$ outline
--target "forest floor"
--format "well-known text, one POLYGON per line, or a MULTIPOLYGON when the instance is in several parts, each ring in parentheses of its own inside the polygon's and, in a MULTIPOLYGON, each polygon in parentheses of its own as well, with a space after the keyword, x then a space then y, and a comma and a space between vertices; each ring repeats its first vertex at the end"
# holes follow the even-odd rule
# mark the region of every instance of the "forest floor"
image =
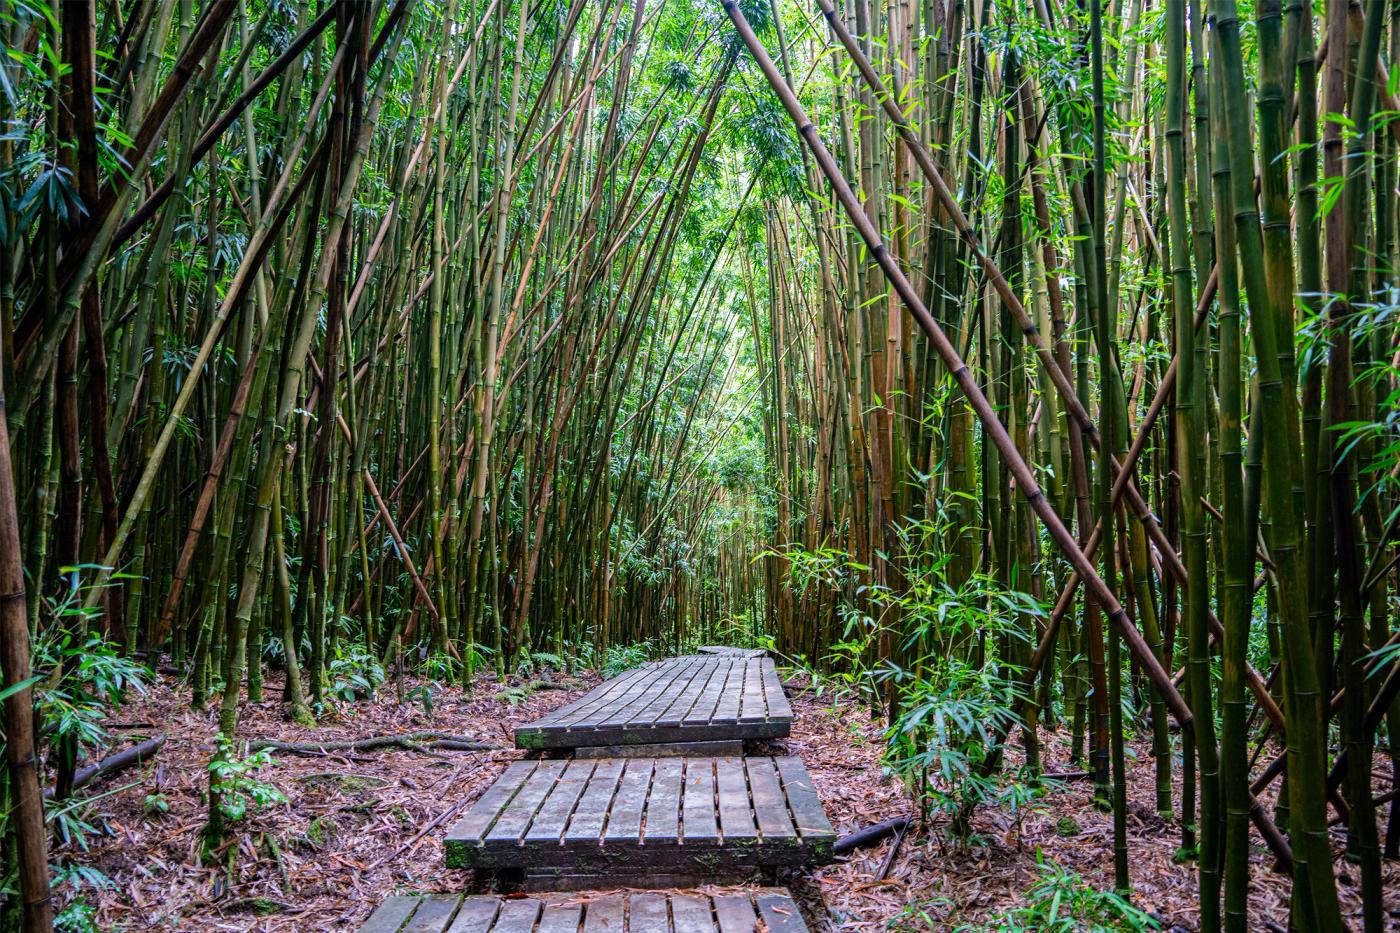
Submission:
MULTIPOLYGON (((499 750, 419 752, 396 748, 360 752, 279 756, 258 776, 289 798, 248 815, 217 865, 197 865, 215 714, 192 711, 178 681, 169 677, 126 705, 109 725, 114 734, 144 737, 163 731, 169 736, 155 764, 85 789, 83 795, 101 795, 84 818, 97 830, 86 837, 87 852, 70 843, 55 859, 98 869, 112 883, 83 893, 97 930, 174 930, 267 931, 354 930, 380 900, 393 893, 461 891, 471 883, 470 872, 445 869, 441 840, 447 829, 519 752, 511 748, 511 729, 571 700, 598 681, 596 675, 555 676, 551 689, 523 690, 483 677, 472 692, 437 687, 430 712, 419 702, 398 703, 391 683, 373 698, 343 705, 314 731, 282 720, 279 684, 269 683, 265 702, 245 705, 240 734, 247 739, 323 742, 433 729, 498 745, 499 750)), ((875 880, 889 853, 889 841, 830 866, 785 877, 813 929, 870 930, 1035 929, 1010 919, 1029 906, 1026 893, 1046 876, 1045 862, 1079 874, 1089 886, 1112 885, 1112 823, 1094 804, 1088 784, 1072 781, 1035 801, 1016 820, 1005 812, 984 809, 975 817, 975 845, 953 845, 936 821, 906 836, 886 880, 875 880)), ((915 810, 901 784, 881 767, 882 730, 863 710, 795 677, 788 685, 798 720, 790 738, 773 745, 802 757, 839 833, 915 810)), ((1195 868, 1173 862, 1181 832, 1155 814, 1152 765, 1144 747, 1129 764, 1129 827, 1135 904, 1158 918, 1164 929, 1196 929, 1195 868)), ((1288 881, 1270 870, 1266 853, 1255 851, 1251 929, 1286 929, 1288 881)), ((1051 734, 1046 741, 1046 770, 1067 770, 1067 740, 1051 734)), ((1349 912, 1358 909, 1353 871, 1341 886, 1349 912)), ((1389 889, 1400 890, 1400 870, 1387 864, 1389 889)))

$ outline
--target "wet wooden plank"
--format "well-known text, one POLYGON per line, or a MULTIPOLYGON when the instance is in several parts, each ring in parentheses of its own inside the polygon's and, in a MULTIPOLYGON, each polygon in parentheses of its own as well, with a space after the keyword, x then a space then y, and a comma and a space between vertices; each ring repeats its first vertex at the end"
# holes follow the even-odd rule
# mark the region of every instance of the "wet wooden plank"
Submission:
POLYGON ((741 709, 742 699, 741 695, 743 672, 745 665, 730 665, 726 673, 726 681, 721 691, 716 708, 711 715, 711 720, 723 722, 738 721, 741 709))
POLYGON ((688 726, 710 724, 715 718, 715 712, 735 664, 731 659, 723 659, 726 663, 710 665, 710 674, 703 688, 688 705, 688 709, 680 715, 678 721, 688 726))
POLYGON ((485 835, 484 842, 487 846, 517 845, 529 827, 539 809, 564 770, 566 762, 554 760, 540 762, 521 788, 501 811, 499 816, 485 835))
POLYGON ((743 683, 742 681, 740 720, 744 722, 764 721, 767 717, 767 703, 763 681, 762 660, 748 662, 743 665, 743 683))
POLYGON ((565 725, 578 717, 586 715, 588 711, 605 702, 618 693, 626 690, 633 681, 648 674, 650 670, 644 666, 627 671, 606 681, 575 702, 558 708, 535 722, 539 724, 565 725))
POLYGON ((717 795, 721 830, 725 840, 752 840, 757 837, 757 829, 752 809, 743 759, 737 757, 717 759, 716 766, 717 795))
POLYGON ((700 659, 690 665, 691 673, 684 688, 676 692, 651 724, 657 727, 676 727, 688 721, 692 709, 709 682, 713 680, 720 666, 709 659, 700 659))
POLYGON ((647 801, 645 815, 644 840, 647 845, 672 844, 679 842, 680 828, 680 812, 683 770, 685 762, 680 759, 660 759, 655 762, 655 769, 650 793, 647 801))
POLYGON ((581 796, 564 836, 564 842, 572 844, 600 841, 626 762, 618 759, 607 759, 598 762, 581 796))
POLYGON ((771 933, 802 933, 807 929, 797 906, 790 896, 768 892, 760 892, 755 895, 755 901, 762 919, 771 933))
MULTIPOLYGON (((710 877, 731 870, 730 880, 761 868, 829 861, 835 837, 799 759, 761 756, 746 759, 727 757, 542 761, 494 819, 478 818, 476 824, 490 826, 484 836, 449 838, 449 864, 482 869, 524 869, 540 878, 610 873, 649 888, 655 875, 710 877)), ((499 805, 489 792, 482 799, 492 808, 499 805)))
POLYGON ((670 897, 670 903, 674 933, 713 933, 712 906, 710 899, 706 897, 675 894, 670 897))
POLYGON ((666 667, 659 665, 645 665, 605 683, 563 709, 554 724, 572 728, 590 729, 635 695, 648 693, 654 685, 667 675, 666 667))
POLYGON ((835 840, 835 832, 828 819, 812 784, 810 776, 800 760, 793 756, 774 757, 773 762, 779 773, 794 825, 805 842, 813 842, 828 859, 835 840))
POLYGON ((571 760, 534 818, 524 836, 525 843, 561 842, 575 810, 576 805, 595 768, 595 762, 589 761, 571 760))
POLYGON ((789 840, 797 836, 780 781, 772 758, 756 758, 745 761, 754 812, 760 832, 765 839, 774 840, 780 839, 789 840))
POLYGON ((454 920, 446 933, 489 933, 500 907, 500 898, 488 895, 482 896, 469 896, 465 898, 454 920))
POLYGON ((757 912, 750 896, 746 894, 738 894, 718 895, 713 898, 713 902, 720 933, 753 933, 757 925, 757 912))
POLYGON ((709 758, 697 759, 686 759, 685 787, 683 803, 682 832, 685 844, 713 845, 719 842, 714 770, 714 760, 709 758))
POLYGON ((535 923, 544 905, 544 901, 534 898, 506 900, 502 903, 494 925, 490 929, 492 933, 533 933, 535 923))
MULTIPOLYGON (((637 714, 651 705, 657 698, 675 696, 681 688, 676 683, 688 675, 693 665, 682 659, 655 668, 655 676, 639 683, 621 698, 606 706, 592 717, 588 725, 596 729, 625 726, 630 723, 637 714)), ((650 724, 650 720, 640 723, 645 726, 650 724)))
POLYGON ((626 900, 623 894, 611 894, 592 898, 588 900, 583 929, 585 933, 624 933, 626 900))
POLYGON ((416 908, 421 898, 416 896, 395 896, 387 899, 378 906, 360 929, 360 933, 398 933, 416 908))
POLYGON ((489 787, 468 812, 449 831, 445 839, 448 867, 466 867, 466 863, 462 861, 467 850, 480 846, 486 834, 494 824, 501 812, 536 768, 538 763, 533 761, 518 761, 512 763, 498 780, 489 787))
POLYGON ((645 807, 655 765, 654 760, 634 759, 628 761, 618 791, 613 800, 607 819, 603 840, 605 844, 629 842, 641 836, 645 807))
POLYGON ((775 719, 793 719, 793 713, 775 664, 771 659, 764 658, 762 662, 763 675, 762 679, 769 717, 775 719))
POLYGON ((629 722, 648 725, 664 722, 668 710, 679 701, 679 694, 683 694, 693 681, 707 679, 710 669, 708 665, 697 663, 676 666, 677 673, 672 678, 669 689, 656 690, 649 703, 632 717, 629 722))
POLYGON ((533 725, 547 724, 551 727, 568 729, 573 727, 592 728, 593 721, 603 710, 611 708, 635 691, 642 690, 663 673, 656 664, 648 664, 625 672, 601 684, 579 699, 555 711, 533 725))
POLYGON ((657 893, 635 893, 629 897, 628 926, 630 931, 641 931, 652 930, 665 931, 670 930, 668 895, 657 893))
POLYGON ((461 900, 460 896, 447 896, 435 895, 422 898, 408 922, 402 929, 402 933, 444 933, 452 919, 461 900))
POLYGON ((546 903, 539 921, 537 933, 577 933, 584 909, 582 902, 571 900, 546 903))

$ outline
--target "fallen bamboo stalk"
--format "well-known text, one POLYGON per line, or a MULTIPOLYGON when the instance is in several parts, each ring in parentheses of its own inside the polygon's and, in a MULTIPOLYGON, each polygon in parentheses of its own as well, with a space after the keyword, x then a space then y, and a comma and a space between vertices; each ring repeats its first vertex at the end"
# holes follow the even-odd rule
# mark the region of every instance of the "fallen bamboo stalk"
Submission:
POLYGON ((478 751, 499 750, 501 746, 476 739, 442 732, 426 731, 397 735, 385 735, 353 740, 337 740, 318 742, 285 742, 261 740, 250 743, 250 750, 255 752, 266 750, 276 754, 319 754, 342 751, 363 751, 391 747, 396 747, 414 751, 435 747, 445 747, 453 750, 478 751))
POLYGON ((875 845, 892 835, 903 833, 912 822, 912 818, 908 816, 898 816, 857 830, 838 839, 833 846, 833 854, 843 855, 860 848, 864 848, 875 845))
MULTIPOLYGON (((142 764, 154 758, 166 740, 166 734, 159 735, 108 756, 98 763, 78 769, 74 776, 72 789, 76 791, 107 775, 114 774, 132 766, 142 764)), ((51 799, 54 795, 53 789, 45 789, 45 797, 51 799)))

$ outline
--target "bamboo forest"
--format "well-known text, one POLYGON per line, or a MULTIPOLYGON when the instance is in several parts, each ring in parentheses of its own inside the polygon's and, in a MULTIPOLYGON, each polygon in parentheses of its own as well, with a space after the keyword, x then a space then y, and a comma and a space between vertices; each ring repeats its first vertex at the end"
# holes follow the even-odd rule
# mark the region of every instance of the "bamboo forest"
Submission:
POLYGON ((0 0, 0 742, 0 931, 95 931, 1274 931, 1400 931, 1400 4, 1361 0, 0 0))

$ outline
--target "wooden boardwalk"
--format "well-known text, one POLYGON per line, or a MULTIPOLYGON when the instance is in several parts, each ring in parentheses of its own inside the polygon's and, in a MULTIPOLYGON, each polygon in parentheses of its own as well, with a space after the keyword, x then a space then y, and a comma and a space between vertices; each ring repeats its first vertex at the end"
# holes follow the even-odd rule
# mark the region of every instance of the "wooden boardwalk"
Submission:
POLYGON ((746 758, 575 759, 515 762, 446 836, 448 865, 460 868, 529 869, 532 875, 566 876, 646 871, 683 876, 711 876, 723 868, 751 877, 761 868, 830 861, 835 836, 800 758, 759 756, 746 758))
POLYGON ((583 895, 559 895, 509 899, 495 895, 463 896, 398 896, 385 901, 362 928, 361 933, 574 933, 754 933, 762 928, 773 933, 806 933, 807 928, 796 905, 785 889, 763 889, 730 893, 675 893, 629 892, 583 895))
MULTIPOLYGON (((448 867, 479 869, 478 881, 490 879, 535 890, 595 890, 601 888, 681 888, 715 881, 765 881, 775 869, 831 862, 836 836, 801 760, 795 756, 742 755, 745 741, 786 737, 794 716, 771 658, 762 653, 714 646, 703 654, 650 663, 613 678, 571 704, 516 731, 516 745, 536 752, 512 763, 445 836, 448 867)), ((785 889, 715 891, 628 892, 523 897, 440 895, 392 897, 379 906, 360 933, 653 933, 805 933, 806 925, 785 889)))
POLYGON ((630 746, 668 743, 761 740, 787 736, 794 716, 771 658, 739 655, 696 655, 653 662, 606 681, 579 700, 515 731, 516 746, 529 749, 574 749, 595 746, 630 746))

